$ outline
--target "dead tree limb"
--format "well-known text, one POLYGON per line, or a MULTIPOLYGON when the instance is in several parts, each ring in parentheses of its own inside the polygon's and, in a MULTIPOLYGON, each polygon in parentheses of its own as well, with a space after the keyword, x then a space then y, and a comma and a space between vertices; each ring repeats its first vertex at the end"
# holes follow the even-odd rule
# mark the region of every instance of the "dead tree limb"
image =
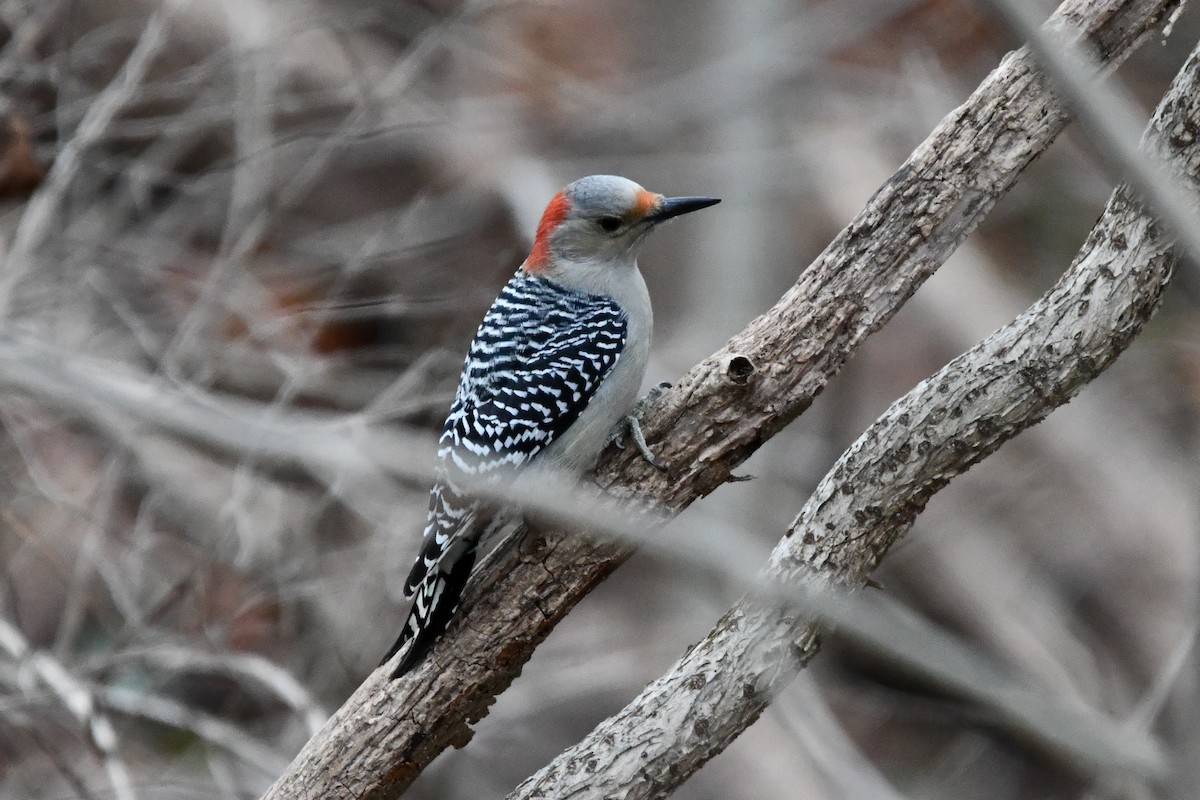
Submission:
MULTIPOLYGON (((1175 263, 1171 239, 1124 187, 1117 189, 1069 271, 1024 314, 958 358, 900 399, 845 453, 815 491, 772 554, 765 576, 776 581, 861 586, 895 541, 908 530, 929 499, 947 483, 1070 398, 1105 369, 1128 346, 1157 309, 1175 263)), ((662 798, 755 720, 770 700, 819 649, 819 630, 813 623, 755 601, 743 600, 723 617, 706 638, 622 710, 519 787, 509 798, 662 798)), ((1195 51, 1156 110, 1149 136, 1166 158, 1187 177, 1192 195, 1200 193, 1200 146, 1193 132, 1200 130, 1200 52, 1195 51)))
MULTIPOLYGON (((596 481, 616 496, 676 513, 717 488, 759 446, 802 413, 864 339, 884 324, 960 243, 1028 165, 1068 123, 1067 113, 1039 76, 1025 51, 1010 54, 961 107, 950 114, 773 308, 692 370, 648 412, 643 427, 653 447, 671 470, 659 476, 626 453, 607 451, 596 469, 596 481)), ((470 740, 470 724, 485 715, 494 697, 508 686, 536 646, 571 608, 630 555, 629 546, 566 535, 538 533, 526 536, 519 547, 501 547, 481 566, 458 619, 425 664, 401 682, 388 682, 384 669, 373 673, 308 745, 264 797, 396 798, 439 752, 470 740)), ((1178 5, 1174 0, 1067 0, 1047 24, 1085 46, 1107 68, 1113 68, 1178 5)))

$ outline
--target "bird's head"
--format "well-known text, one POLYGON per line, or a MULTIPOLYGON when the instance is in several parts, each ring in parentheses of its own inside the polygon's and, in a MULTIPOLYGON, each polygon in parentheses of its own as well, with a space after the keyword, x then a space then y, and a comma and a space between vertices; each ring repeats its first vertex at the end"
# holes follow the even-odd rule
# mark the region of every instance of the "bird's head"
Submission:
POLYGON ((720 199, 708 197, 667 197, 647 190, 631 180, 612 175, 593 175, 576 180, 561 191, 550 201, 540 221, 532 251, 522 267, 528 272, 571 283, 569 279, 572 272, 627 267, 631 268, 636 262, 637 250, 647 234, 659 224, 680 215, 716 204, 720 199))

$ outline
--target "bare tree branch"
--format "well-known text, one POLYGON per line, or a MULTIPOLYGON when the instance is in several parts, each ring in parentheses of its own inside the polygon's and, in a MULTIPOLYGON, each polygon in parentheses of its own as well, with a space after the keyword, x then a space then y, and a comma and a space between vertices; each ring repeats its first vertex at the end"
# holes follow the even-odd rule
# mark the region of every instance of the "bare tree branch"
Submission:
MULTIPOLYGON (((860 586, 933 495, 955 477, 1067 401, 1115 360, 1157 309, 1175 263, 1171 239, 1124 187, 1117 190, 1073 265, 1056 286, 1016 320, 958 358, 899 400, 848 450, 820 484, 772 555, 765 575, 774 580, 860 586)), ((819 632, 815 624, 748 599, 729 611, 701 643, 617 714, 517 789, 510 798, 663 797, 754 721, 776 693, 818 652, 819 632)), ((1200 127, 1200 49, 1194 53, 1159 106, 1152 124, 1152 140, 1187 178, 1192 195, 1200 191, 1200 143, 1179 133, 1200 127)), ((1134 764, 1094 763, 1089 768, 1120 773, 1134 764)), ((904 620, 876 613, 881 625, 903 626, 904 620)))
MULTIPOLYGON (((113 375, 111 365, 76 355, 57 353, 52 360, 44 357, 55 350, 29 340, 0 340, 0 383, 23 388, 46 401, 85 413, 103 428, 149 422, 172 434, 227 448, 232 453, 305 464, 324 463, 327 449, 338 449, 345 432, 329 421, 323 434, 312 436, 317 418, 310 412, 267 411, 196 391, 186 394, 167 382, 149 376, 113 375), (237 441, 203 434, 224 429, 266 432, 289 447, 255 451, 252 441, 237 441), (38 374, 51 379, 26 384, 21 364, 28 356, 47 363, 38 374), (52 389, 80 374, 92 378, 67 395, 52 389), (103 402, 79 402, 81 398, 107 395, 110 390, 123 401, 106 409, 103 402)), ((842 597, 807 598, 807 612, 820 603, 821 618, 930 680, 954 687, 959 694, 1005 720, 1025 738, 1082 764, 1129 764, 1140 771, 1152 771, 1157 763, 1151 742, 1117 729, 1112 722, 1096 714, 1075 712, 1041 692, 1026 689, 946 635, 909 619, 901 634, 878 624, 895 609, 862 608, 865 601, 842 597), (956 654, 955 671, 947 675, 946 654, 956 654), (1073 742, 1068 731, 1083 732, 1081 743, 1073 742)), ((563 477, 545 475, 536 492, 509 487, 465 486, 485 497, 533 515, 541 524, 566 529, 580 529, 617 543, 646 549, 678 570, 690 566, 702 574, 752 587, 757 595, 792 606, 798 604, 797 588, 759 579, 759 566, 744 546, 745 533, 720 538, 697 536, 681 554, 654 539, 628 533, 666 520, 630 513, 616 502, 563 477)), ((301 716, 310 735, 314 735, 329 716, 290 674, 258 656, 159 644, 149 649, 134 649, 89 658, 78 666, 85 673, 134 660, 170 673, 219 673, 268 689, 301 716)), ((415 475, 424 481, 434 478, 427 458, 418 460, 427 472, 415 475)), ((136 448, 147 449, 145 434, 137 437, 136 448)), ((363 469, 373 466, 368 453, 362 453, 363 469)))
POLYGON ((1070 42, 1039 29, 1033 8, 1022 0, 989 0, 1018 36, 1027 41, 1043 71, 1052 79, 1055 91, 1065 98, 1074 119, 1087 133, 1117 176, 1144 198, 1160 220, 1170 228, 1182 247, 1193 255, 1193 260, 1200 255, 1200 234, 1189 195, 1173 182, 1167 169, 1139 148, 1140 114, 1132 99, 1116 88, 1093 77, 1085 56, 1070 42))
MULTIPOLYGON (((619 497, 677 512, 729 479, 730 471, 803 411, 861 342, 880 327, 940 264, 1067 122, 1066 112, 1036 72, 1026 52, 1011 54, 962 107, 952 113, 774 307, 688 374, 647 416, 644 426, 653 447, 671 467, 667 475, 655 475, 628 454, 608 452, 597 469, 597 481, 619 497)), ((470 740, 469 724, 484 715, 494 696, 508 685, 532 651, 567 611, 629 555, 629 547, 559 535, 534 534, 488 558, 464 604, 462 617, 423 666, 402 683, 389 683, 379 670, 358 689, 265 796, 273 799, 312 795, 364 798, 396 797, 441 750, 470 740)), ((1066 2, 1048 24, 1071 38, 1082 38, 1103 64, 1113 66, 1176 5, 1172 2, 1085 2, 1066 2)))
MULTIPOLYGON (((959 695, 986 708, 1026 738, 1091 770, 1096 764, 1126 764, 1141 772, 1153 772, 1159 763, 1153 743, 1119 729, 1098 714, 1075 711, 1040 692, 1026 689, 948 636, 907 617, 901 625, 880 627, 880 619, 894 619, 899 610, 866 605, 867 599, 812 596, 775 581, 762 582, 758 564, 744 546, 745 532, 720 538, 697 536, 684 554, 634 532, 666 521, 649 513, 634 514, 615 501, 562 476, 543 475, 535 492, 525 488, 465 484, 466 488, 500 504, 520 509, 545 526, 582 530, 615 543, 646 549, 678 570, 690 567, 702 574, 751 587, 755 595, 793 607, 813 613, 818 608, 822 619, 915 672, 942 685, 952 685, 959 695), (946 667, 949 654, 954 656, 953 670, 946 667)), ((32 391, 42 399, 69 407, 96 388, 79 385, 71 396, 45 391, 73 375, 86 374, 120 393, 122 408, 110 407, 108 414, 126 414, 125 424, 150 420, 165 431, 191 439, 205 431, 223 429, 269 432, 289 448, 247 453, 304 464, 323 463, 325 449, 338 449, 345 434, 329 421, 326 432, 313 438, 313 413, 269 412, 214 395, 184 394, 176 387, 149 376, 123 375, 114 380, 105 365, 84 357, 61 353, 41 372, 56 379, 26 385, 22 370, 6 368, 21 363, 15 353, 43 357, 49 348, 28 340, 0 342, 0 373, 9 377, 8 384, 32 391)), ((136 649, 88 659, 79 666, 86 672, 134 660, 170 672, 219 673, 265 687, 300 715, 313 736, 329 716, 290 674, 260 657, 159 644, 150 649, 136 649)), ((201 435, 198 441, 233 448, 252 444, 201 435)), ((421 480, 433 480, 432 467, 424 460, 425 474, 408 465, 421 480)), ((76 403, 92 413, 105 407, 102 403, 76 403)), ((93 413, 90 418, 103 424, 106 415, 93 413)), ((363 469, 373 464, 364 452, 363 469)))

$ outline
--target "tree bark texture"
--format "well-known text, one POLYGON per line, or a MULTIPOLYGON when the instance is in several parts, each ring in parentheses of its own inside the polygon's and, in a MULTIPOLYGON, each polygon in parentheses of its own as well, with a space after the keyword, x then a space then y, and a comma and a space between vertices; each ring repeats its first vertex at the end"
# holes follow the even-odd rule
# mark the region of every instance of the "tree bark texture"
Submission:
MULTIPOLYGON (((1068 116, 1023 50, 1009 55, 964 104, 950 114, 773 307, 681 379, 643 417, 643 431, 669 472, 657 474, 629 451, 606 451, 596 470, 596 481, 615 497, 676 513, 717 488, 765 441, 801 414, 866 337, 882 326, 969 233, 1025 168, 1065 126, 1068 116)), ((395 798, 444 748, 464 745, 471 737, 470 724, 484 716, 495 696, 510 684, 534 649, 568 610, 630 555, 629 546, 558 533, 533 532, 514 546, 501 546, 478 568, 457 620, 421 666, 402 681, 388 682, 386 669, 375 671, 304 748, 265 798, 395 798)), ((1068 0, 1047 23, 1063 35, 1081 41, 1106 68, 1113 68, 1178 5, 1174 0, 1068 0)), ((695 728, 706 739, 697 763, 717 752, 732 734, 708 732, 716 717, 695 728)), ((741 687, 750 702, 761 704, 778 676, 741 687)), ((744 610, 736 610, 721 623, 731 637, 746 624, 744 610)), ((738 717, 740 702, 727 698, 723 713, 738 717)), ((796 660, 787 658, 777 670, 794 671, 796 660)))
MULTIPOLYGON (((860 586, 937 490, 1070 398, 1107 367, 1127 347, 1157 309, 1175 263, 1171 240, 1124 186, 1114 194, 1069 271, 1025 313, 926 380, 890 407, 839 460, 815 491, 772 554, 765 576, 776 581, 860 586)), ((509 799, 662 798, 756 719, 773 695, 818 651, 818 626, 753 600, 744 600, 727 613, 705 639, 622 710, 518 788, 509 799)), ((1161 154, 1186 176, 1193 197, 1200 192, 1200 50, 1194 52, 1157 109, 1149 135, 1161 154)))

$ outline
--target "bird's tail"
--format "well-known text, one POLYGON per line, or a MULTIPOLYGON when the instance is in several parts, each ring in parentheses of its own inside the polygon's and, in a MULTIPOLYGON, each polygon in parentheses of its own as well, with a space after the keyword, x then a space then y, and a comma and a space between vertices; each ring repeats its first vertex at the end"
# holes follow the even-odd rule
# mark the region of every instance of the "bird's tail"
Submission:
POLYGON ((420 552, 406 580, 404 594, 412 599, 412 605, 399 637, 383 659, 384 664, 408 643, 412 643, 392 677, 399 677, 416 665, 447 626, 455 611, 475 561, 480 535, 478 515, 480 504, 460 491, 451 480, 444 479, 435 484, 430 495, 429 515, 420 552))
POLYGON ((422 580, 415 588, 414 599, 402 631, 381 662, 385 663, 410 642, 409 648, 391 675, 392 679, 398 678, 410 671, 425 655, 434 641, 444 632, 455 612, 476 559, 477 541, 469 539, 463 542, 464 550, 453 558, 444 558, 432 568, 427 570, 422 580))

